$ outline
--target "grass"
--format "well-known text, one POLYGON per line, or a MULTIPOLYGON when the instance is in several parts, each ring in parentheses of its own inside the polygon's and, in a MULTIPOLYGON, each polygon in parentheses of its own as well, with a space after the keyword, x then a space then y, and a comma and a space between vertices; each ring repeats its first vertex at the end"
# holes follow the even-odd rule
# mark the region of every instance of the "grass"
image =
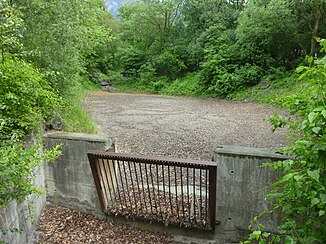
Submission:
POLYGON ((202 89, 199 83, 200 79, 198 73, 190 73, 185 76, 181 78, 177 78, 177 79, 173 81, 169 81, 166 77, 152 77, 148 79, 130 78, 113 77, 112 81, 113 85, 123 91, 127 90, 137 92, 143 92, 155 94, 161 94, 183 96, 201 96, 202 89))
POLYGON ((80 132, 92 134, 96 134, 97 132, 95 124, 91 118, 91 117, 86 111, 84 105, 84 101, 89 92, 93 90, 97 89, 97 87, 89 82, 84 80, 83 85, 73 86, 69 91, 69 95, 65 95, 65 104, 61 114, 63 118, 65 126, 65 131, 70 132, 80 132))
POLYGON ((262 103, 272 104, 277 106, 281 108, 287 108, 286 100, 295 95, 296 94, 300 94, 303 88, 304 82, 298 80, 299 75, 295 73, 291 72, 285 72, 281 75, 277 75, 272 77, 267 77, 261 82, 257 85, 253 87, 244 89, 236 92, 229 95, 228 98, 234 100, 247 100, 262 103))
MULTIPOLYGON (((297 101, 304 100, 301 96, 305 96, 306 91, 305 82, 298 80, 299 75, 293 71, 287 71, 280 69, 275 69, 267 76, 265 76, 259 84, 253 87, 243 89, 235 92, 228 95, 227 98, 233 100, 247 100, 259 103, 271 104, 278 107, 292 110, 292 108, 297 101)), ((185 76, 169 82, 167 79, 156 77, 146 80, 138 78, 123 78, 118 75, 112 78, 113 85, 123 91, 127 90, 137 92, 141 92, 182 96, 193 96, 208 97, 213 95, 207 93, 200 81, 200 77, 199 73, 190 73, 185 76)))

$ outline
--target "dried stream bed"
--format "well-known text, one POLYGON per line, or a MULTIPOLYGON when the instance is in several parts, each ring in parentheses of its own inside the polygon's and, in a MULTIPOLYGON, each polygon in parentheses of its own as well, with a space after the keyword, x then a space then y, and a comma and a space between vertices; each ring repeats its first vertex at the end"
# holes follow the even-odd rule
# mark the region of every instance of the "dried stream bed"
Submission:
POLYGON ((239 102, 216 99, 205 99, 139 94, 110 93, 106 92, 95 92, 90 95, 85 104, 86 109, 92 116, 100 133, 114 135, 117 139, 119 152, 130 153, 140 155, 165 156, 206 160, 211 160, 214 149, 217 145, 234 145, 254 147, 273 148, 285 146, 287 141, 282 130, 272 133, 269 117, 277 110, 270 106, 245 102, 239 102))
MULTIPOLYGON (((211 160, 214 148, 219 145, 227 144, 254 147, 276 148, 287 145, 284 130, 280 130, 273 134, 268 119, 277 109, 270 106, 244 102, 235 102, 217 99, 184 98, 180 97, 100 92, 92 93, 85 103, 86 110, 92 115, 100 133, 113 135, 117 138, 118 152, 156 156, 169 156, 177 158, 186 158, 206 160, 211 160)), ((171 237, 158 233, 153 233, 98 219, 92 216, 50 204, 46 208, 39 222, 40 239, 38 243, 171 243, 171 237)), ((110 211, 119 211, 119 206, 110 211)))

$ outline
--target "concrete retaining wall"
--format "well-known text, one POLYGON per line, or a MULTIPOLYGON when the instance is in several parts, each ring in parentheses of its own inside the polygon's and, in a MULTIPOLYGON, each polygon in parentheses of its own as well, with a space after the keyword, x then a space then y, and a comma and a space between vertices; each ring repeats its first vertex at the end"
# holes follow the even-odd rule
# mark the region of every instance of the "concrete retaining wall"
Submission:
MULTIPOLYGON (((46 196, 44 195, 39 197, 33 196, 28 197, 26 201, 20 203, 16 201, 12 201, 6 208, 0 210, 0 242, 3 241, 6 243, 13 244, 32 243, 34 238, 35 224, 39 218, 45 204, 45 200, 46 196), (27 207, 30 203, 31 208, 27 207), (10 231, 15 230, 17 231, 10 231)), ((44 175, 43 168, 35 170, 35 174, 36 176, 35 183, 40 186, 44 186, 44 175)))
MULTIPOLYGON (((243 239, 247 234, 247 228, 254 216, 268 207, 264 199, 267 192, 272 183, 276 181, 279 174, 266 167, 260 167, 265 163, 286 159, 282 155, 276 154, 271 150, 232 146, 219 146, 214 152, 213 160, 218 165, 216 219, 219 223, 214 233, 210 232, 203 232, 186 229, 181 229, 170 226, 166 228, 158 224, 150 224, 142 222, 136 222, 120 218, 121 222, 127 222, 131 225, 157 231, 162 230, 175 235, 180 241, 195 240, 193 238, 203 238, 209 240, 213 240, 217 243, 233 243, 243 239)), ((44 135, 44 145, 49 148, 62 143, 62 156, 54 162, 44 165, 45 185, 47 192, 47 200, 59 205, 95 215, 99 217, 103 217, 86 152, 90 150, 106 150, 115 151, 115 139, 101 136, 76 133, 67 133, 57 132, 44 135)), ((21 228, 26 231, 20 235, 16 233, 7 235, 6 240, 10 243, 28 243, 31 239, 34 226, 26 220, 27 210, 24 205, 13 202, 5 209, 0 211, 0 226, 7 228, 21 228)), ((276 218, 272 216, 263 220, 262 224, 270 230, 274 231, 276 218)), ((45 197, 38 199, 30 199, 37 202, 35 212, 38 217, 44 205, 45 197)), ((43 185, 44 177, 41 169, 38 180, 43 185)))
POLYGON ((52 163, 45 165, 45 185, 47 192, 47 200, 56 204, 98 216, 103 216, 100 206, 97 194, 88 159, 86 154, 88 150, 110 150, 115 151, 115 139, 102 136, 79 133, 71 133, 55 132, 44 135, 44 142, 46 147, 50 148, 58 144, 62 144, 62 156, 52 163))
MULTIPOLYGON (((280 154, 276 154, 273 150, 252 148, 236 146, 219 146, 214 152, 213 160, 217 163, 218 167, 217 190, 217 219, 220 223, 217 227, 217 232, 228 233, 232 239, 240 238, 245 234, 248 227, 251 222, 252 218, 262 211, 267 209, 268 206, 264 199, 273 182, 279 178, 278 172, 274 171, 267 167, 262 167, 262 164, 282 160, 286 158, 280 154)), ((260 223, 264 225, 269 231, 275 231, 276 216, 266 216, 260 223)))

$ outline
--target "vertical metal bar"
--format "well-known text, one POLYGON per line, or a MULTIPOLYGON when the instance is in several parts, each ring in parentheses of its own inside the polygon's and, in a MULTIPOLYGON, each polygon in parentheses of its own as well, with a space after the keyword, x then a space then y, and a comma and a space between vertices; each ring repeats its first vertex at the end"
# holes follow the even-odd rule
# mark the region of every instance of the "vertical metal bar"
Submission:
POLYGON ((125 200, 124 204, 126 205, 127 208, 127 201, 125 191, 122 177, 120 165, 120 161, 118 160, 117 160, 119 175, 120 175, 119 179, 121 180, 121 184, 124 197, 124 202, 125 200))
POLYGON ((202 206, 202 168, 198 169, 200 170, 200 194, 199 205, 200 203, 199 210, 199 220, 201 221, 200 225, 201 224, 203 223, 203 219, 202 206))
POLYGON ((182 172, 183 168, 181 166, 180 168, 180 173, 181 193, 182 207, 181 205, 182 209, 182 221, 185 221, 185 216, 184 205, 184 201, 183 186, 183 177, 182 172))
POLYGON ((191 223, 191 209, 190 198, 189 183, 189 167, 187 167, 187 192, 188 198, 187 196, 188 204, 188 215, 189 223, 191 223))
POLYGON ((128 167, 129 169, 131 182, 133 195, 133 203, 131 204, 133 208, 134 205, 137 213, 138 213, 136 206, 137 204, 135 193, 134 182, 132 175, 131 165, 130 167, 131 162, 129 160, 128 163, 128 167))
POLYGON ((174 170, 175 186, 175 192, 176 198, 175 196, 176 202, 176 208, 178 219, 179 222, 180 220, 180 216, 178 203, 178 199, 177 186, 178 185, 177 182, 177 175, 176 166, 174 166, 174 170))
POLYGON ((206 209, 205 213, 206 211, 205 218, 207 224, 209 222, 208 213, 209 206, 208 205, 208 169, 206 169, 205 172, 205 211, 206 209))
POLYGON ((105 170, 104 166, 103 159, 98 159, 98 167, 101 177, 102 181, 99 182, 102 183, 103 187, 102 187, 104 199, 105 205, 106 208, 108 204, 108 195, 107 197, 108 190, 107 181, 105 177, 105 170))
POLYGON ((143 196, 145 207, 145 213, 147 213, 147 207, 146 198, 147 200, 145 193, 144 184, 142 172, 141 167, 141 163, 139 163, 139 168, 141 181, 142 187, 143 196))
MULTIPOLYGON (((106 166, 106 164, 104 160, 105 159, 100 160, 102 161, 104 171, 106 180, 106 182, 108 189, 109 192, 108 192, 110 196, 110 198, 111 202, 113 198, 112 197, 111 191, 112 191, 110 184, 109 178, 108 175, 108 170, 106 166)), ((109 204, 109 200, 107 198, 107 205, 109 204)), ((106 162, 108 161, 107 159, 106 162)))
POLYGON ((142 211, 142 206, 143 206, 141 194, 140 185, 138 178, 138 175, 136 167, 136 163, 134 162, 133 162, 135 172, 136 182, 138 190, 138 194, 140 201, 140 206, 141 204, 140 211, 141 213, 142 211))
POLYGON ((159 199, 156 199, 155 190, 154 182, 153 179, 152 170, 152 166, 150 163, 149 168, 150 166, 150 172, 152 187, 153 194, 154 200, 153 202, 155 203, 156 215, 158 215, 158 207, 157 200, 159 199))
MULTIPOLYGON (((114 171, 115 182, 116 184, 117 192, 119 200, 119 204, 121 205, 122 204, 122 200, 121 197, 119 184, 117 174, 117 170, 114 169, 113 171, 114 171)), ((118 161, 116 161, 116 163, 118 166, 119 169, 118 161)), ((115 162, 113 159, 112 162, 115 162)))
MULTIPOLYGON (((130 193, 128 181, 127 173, 125 165, 126 161, 122 161, 125 178, 124 176, 126 184, 126 193, 128 197, 130 206, 131 211, 132 209, 132 204, 130 198, 132 197, 128 194, 130 193)), ((127 207, 127 202, 126 205, 127 207)), ((122 178, 121 180, 123 180, 122 178)))
POLYGON ((110 163, 111 161, 113 169, 114 167, 114 162, 113 160, 109 160, 108 158, 108 165, 109 171, 108 169, 112 185, 112 188, 115 201, 117 198, 116 193, 116 189, 117 185, 115 185, 113 181, 114 181, 113 174, 111 170, 110 163))
POLYGON ((216 185, 217 167, 209 167, 209 205, 210 221, 210 225, 213 231, 214 229, 215 231, 215 227, 216 209, 216 185))
POLYGON ((168 164, 168 180, 169 196, 170 206, 171 212, 171 216, 173 216, 173 207, 172 203, 171 190, 171 178, 170 171, 170 167, 168 164))
POLYGON ((149 182, 148 172, 147 168, 147 164, 145 162, 145 170, 146 180, 148 193, 150 205, 151 213, 152 216, 153 210, 151 196, 149 182))
POLYGON ((195 172, 195 168, 193 168, 193 199, 194 215, 194 223, 197 223, 196 218, 196 191, 195 187, 196 181, 195 172))
POLYGON ((156 169, 157 183, 158 191, 157 196, 158 194, 157 198, 159 210, 161 217, 162 220, 163 218, 162 207, 162 203, 160 201, 160 195, 161 189, 160 191, 159 177, 158 164, 156 164, 156 169))
POLYGON ((105 212, 105 208, 103 194, 100 184, 99 174, 98 173, 98 169, 96 165, 96 161, 97 161, 95 156, 90 154, 88 154, 88 156, 93 177, 96 188, 99 198, 100 205, 103 212, 105 212))
POLYGON ((162 169, 163 183, 163 187, 164 201, 164 209, 166 213, 167 211, 166 196, 165 191, 165 177, 164 170, 164 166, 162 163, 162 169))

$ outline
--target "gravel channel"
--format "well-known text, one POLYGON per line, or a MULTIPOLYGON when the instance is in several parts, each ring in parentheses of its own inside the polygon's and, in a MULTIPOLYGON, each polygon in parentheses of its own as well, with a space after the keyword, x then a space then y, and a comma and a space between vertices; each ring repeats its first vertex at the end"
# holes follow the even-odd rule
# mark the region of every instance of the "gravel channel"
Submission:
POLYGON ((286 145, 286 140, 284 129, 272 133, 269 117, 278 110, 270 106, 246 102, 230 101, 218 99, 205 99, 139 94, 96 92, 90 95, 85 104, 87 110, 91 114, 101 133, 113 135, 117 138, 118 150, 120 152, 142 155, 165 156, 206 160, 211 160, 214 148, 219 145, 235 145, 255 147, 276 148, 286 145))
MULTIPOLYGON (((218 99, 207 99, 138 94, 121 93, 93 92, 85 102, 85 108, 90 113, 96 124, 100 133, 116 137, 118 146, 118 152, 128 153, 140 155, 163 156, 188 159, 211 160, 214 149, 219 145, 233 145, 270 148, 277 148, 287 145, 286 131, 282 129, 272 134, 272 128, 269 122, 269 118, 275 111, 284 113, 270 106, 256 104, 248 102, 237 102, 218 99)), ((167 235, 145 231, 108 221, 100 220, 92 216, 51 204, 48 204, 39 222, 39 229, 40 233, 38 243, 172 243, 172 238, 167 235)))

